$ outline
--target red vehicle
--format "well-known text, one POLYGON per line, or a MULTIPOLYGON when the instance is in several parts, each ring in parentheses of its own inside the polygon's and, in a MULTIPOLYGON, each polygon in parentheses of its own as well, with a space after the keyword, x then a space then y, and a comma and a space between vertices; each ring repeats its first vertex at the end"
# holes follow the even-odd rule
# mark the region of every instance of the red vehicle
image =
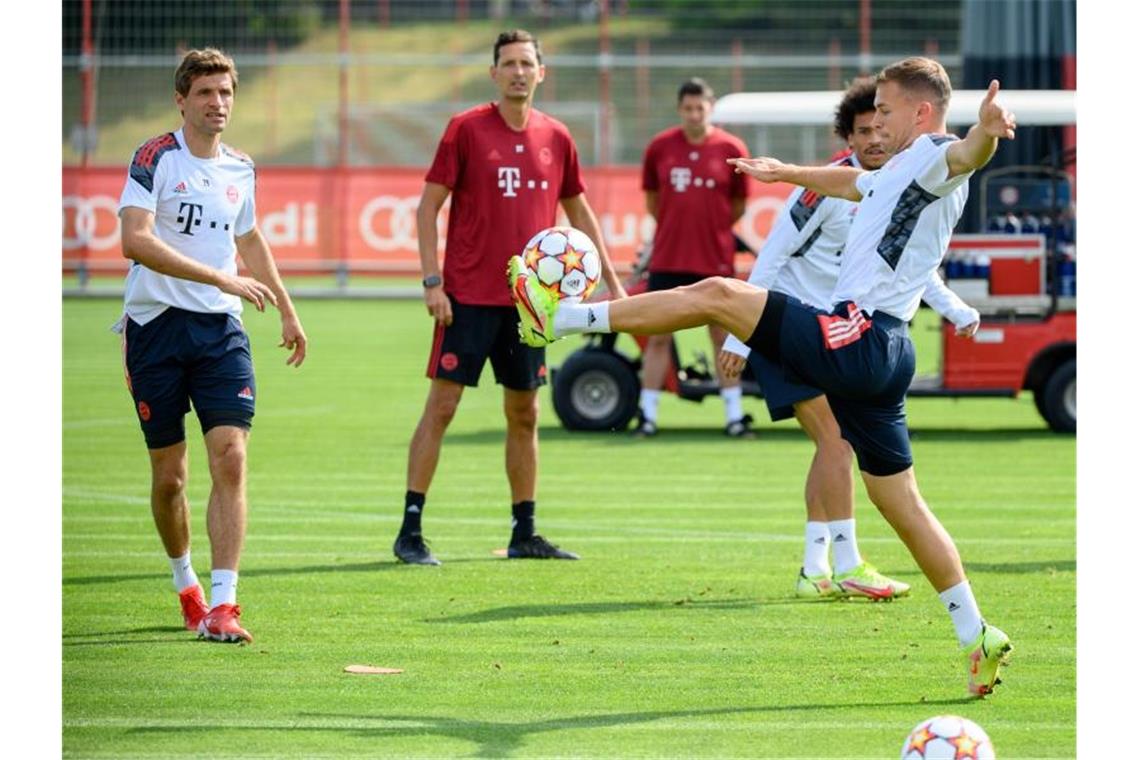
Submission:
MULTIPOLYGON (((1052 430, 1070 433, 1076 430, 1076 316, 1074 238, 1068 227, 1071 178, 1057 167, 1009 167, 982 174, 982 218, 1008 221, 1009 226, 985 235, 955 235, 944 263, 948 284, 982 314, 982 325, 972 341, 955 337, 953 325, 944 321, 941 328, 942 368, 938 375, 916 376, 908 393, 913 396, 1016 397, 1023 391, 1032 392, 1038 411, 1052 430), (1045 212, 1052 226, 1020 235, 1016 226, 1036 212, 1045 212)), ((637 412, 640 360, 616 350, 617 335, 590 336, 586 347, 573 353, 551 374, 554 408, 565 428, 587 430, 625 429, 637 412)), ((721 98, 714 111, 714 121, 739 124, 825 124, 841 93, 817 92, 809 93, 738 93, 721 98)), ((1073 91, 1002 91, 1003 102, 1017 114, 1019 125, 1066 125, 1076 121, 1073 91)), ((694 365, 682 367, 674 344, 673 365, 665 389, 694 402, 719 392, 710 359, 701 356, 694 365)), ((956 92, 948 118, 951 124, 971 123, 983 91, 956 92)), ((746 395, 762 396, 762 391, 747 367, 741 382, 746 395)))

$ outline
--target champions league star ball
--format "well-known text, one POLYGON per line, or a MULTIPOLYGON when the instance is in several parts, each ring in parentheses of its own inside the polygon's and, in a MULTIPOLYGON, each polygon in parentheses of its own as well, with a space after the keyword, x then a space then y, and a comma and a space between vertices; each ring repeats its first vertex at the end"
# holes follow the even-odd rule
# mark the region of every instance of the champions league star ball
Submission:
POLYGON ((994 760, 995 754, 991 741, 983 729, 975 723, 967 719, 955 716, 939 716, 922 721, 908 736, 901 750, 901 760, 994 760))
POLYGON ((563 226, 544 229, 530 239, 521 254, 527 268, 536 274, 540 283, 551 293, 561 299, 567 298, 584 299, 589 297, 597 285, 601 274, 600 257, 591 239, 584 233, 574 228, 563 226))

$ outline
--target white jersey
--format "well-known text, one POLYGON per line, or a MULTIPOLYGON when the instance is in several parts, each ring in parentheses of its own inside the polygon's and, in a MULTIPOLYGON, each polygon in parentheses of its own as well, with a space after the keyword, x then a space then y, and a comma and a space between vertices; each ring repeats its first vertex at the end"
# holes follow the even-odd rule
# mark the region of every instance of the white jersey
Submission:
MULTIPOLYGON (((821 196, 800 186, 788 199, 758 256, 748 282, 759 287, 784 293, 817 308, 829 310, 840 300, 833 297, 849 232, 860 205, 843 198, 821 196)), ((977 311, 963 302, 959 296, 949 289, 935 270, 931 275, 920 297, 959 329, 980 319, 977 311)), ((749 356, 750 348, 731 334, 722 348, 742 356, 749 356)), ((833 162, 831 166, 859 166, 857 159, 852 155, 833 162)))
POLYGON ((935 276, 967 199, 970 172, 950 177, 945 153, 955 136, 923 134, 911 146, 895 155, 879 170, 862 174, 855 183, 863 198, 850 230, 837 284, 831 299, 835 302, 851 301, 870 314, 880 310, 903 321, 910 321, 917 310, 924 291, 935 276))
MULTIPOLYGON (((155 215, 154 232, 159 239, 183 255, 231 275, 237 272, 235 238, 252 230, 255 225, 255 176, 253 162, 245 155, 223 144, 215 158, 199 158, 191 155, 181 130, 149 140, 135 152, 119 204, 119 214, 127 207, 143 208, 155 215)), ((125 298, 125 314, 140 325, 149 322, 171 306, 195 312, 232 314, 240 319, 242 307, 240 298, 224 293, 215 286, 161 274, 135 262, 127 275, 125 298)))

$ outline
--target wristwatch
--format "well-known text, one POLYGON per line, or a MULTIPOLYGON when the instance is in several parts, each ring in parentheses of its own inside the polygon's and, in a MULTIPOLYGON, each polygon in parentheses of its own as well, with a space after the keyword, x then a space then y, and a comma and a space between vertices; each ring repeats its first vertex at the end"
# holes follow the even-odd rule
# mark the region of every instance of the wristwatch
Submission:
POLYGON ((422 284, 424 288, 430 288, 439 287, 442 283, 442 276, 438 275, 431 275, 424 278, 423 277, 422 284))

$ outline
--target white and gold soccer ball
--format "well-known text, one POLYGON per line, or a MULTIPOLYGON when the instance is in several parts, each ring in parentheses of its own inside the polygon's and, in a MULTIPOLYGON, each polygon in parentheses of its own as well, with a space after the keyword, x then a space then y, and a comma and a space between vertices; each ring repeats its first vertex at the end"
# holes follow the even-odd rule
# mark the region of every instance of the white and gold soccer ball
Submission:
POLYGON ((600 257, 591 239, 581 231, 569 226, 557 226, 541 230, 529 240, 521 254, 527 268, 535 272, 540 283, 551 293, 560 299, 568 298, 587 299, 597 286, 601 273, 600 257))
POLYGON ((994 760, 995 754, 991 740, 982 728, 970 720, 956 716, 937 716, 923 721, 909 734, 901 750, 901 760, 994 760))

